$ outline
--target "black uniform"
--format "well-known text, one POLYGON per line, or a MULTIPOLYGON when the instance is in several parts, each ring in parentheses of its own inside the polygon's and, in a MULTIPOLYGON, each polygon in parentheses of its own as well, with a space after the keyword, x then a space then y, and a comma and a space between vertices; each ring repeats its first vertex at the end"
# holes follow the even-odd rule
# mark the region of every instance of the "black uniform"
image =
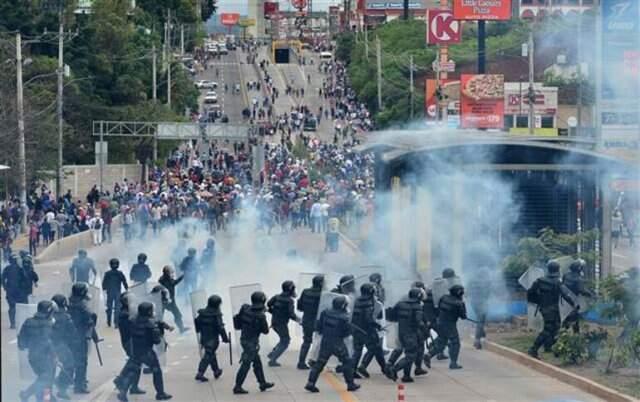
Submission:
POLYGON ((397 371, 404 370, 403 381, 411 381, 411 368, 417 359, 419 347, 426 331, 420 298, 423 290, 418 289, 412 289, 409 293, 409 297, 397 303, 393 308, 395 317, 398 322, 398 332, 400 343, 404 352, 404 357, 392 366, 387 366, 386 375, 394 380, 397 378, 397 371))
POLYGON ((169 274, 163 273, 158 282, 169 292, 170 300, 165 306, 165 310, 170 311, 173 315, 174 321, 180 332, 184 332, 185 328, 183 323, 181 311, 177 305, 175 297, 175 290, 177 285, 183 280, 184 276, 181 276, 176 279, 172 278, 169 274))
POLYGON ((38 284, 39 278, 38 274, 35 272, 31 256, 27 254, 22 261, 22 274, 20 277, 20 285, 23 294, 26 294, 28 300, 28 296, 33 294, 33 286, 38 284))
POLYGON ((82 282, 89 283, 90 277, 90 273, 93 273, 94 277, 96 277, 97 273, 94 262, 91 258, 84 256, 77 256, 73 261, 69 271, 70 276, 72 283, 78 282, 82 282))
POLYGON ((293 296, 289 293, 284 292, 271 298, 267 304, 269 313, 272 314, 271 325, 273 329, 279 337, 279 341, 274 348, 268 355, 270 366, 278 366, 277 360, 287 349, 290 343, 291 339, 288 326, 289 320, 300 321, 296 315, 294 306, 295 302, 293 296))
MULTIPOLYGON (((382 349, 382 343, 378 333, 381 328, 376 320, 375 311, 375 303, 374 294, 366 296, 361 296, 356 299, 353 310, 352 321, 354 325, 353 336, 354 353, 353 358, 354 367, 357 367, 365 345, 367 348, 367 353, 371 353, 375 358, 383 371, 385 367, 384 353, 382 349)), ((375 291, 372 285, 372 292, 376 292, 375 291)))
POLYGON ((125 275, 120 271, 116 268, 112 268, 104 274, 102 282, 102 288, 106 293, 107 298, 106 303, 107 326, 111 326, 113 312, 114 324, 117 329, 118 323, 117 317, 119 317, 120 297, 122 288, 127 290, 128 286, 125 275))
POLYGON ((265 377, 263 368, 259 353, 259 338, 261 334, 268 334, 269 330, 268 324, 265 313, 264 298, 261 303, 253 301, 252 295, 252 305, 247 304, 243 305, 240 312, 234 316, 234 328, 241 331, 240 343, 242 348, 242 354, 240 360, 241 364, 236 375, 234 393, 247 393, 242 387, 251 366, 262 391, 274 386, 267 382, 265 377))
POLYGON ((307 384, 305 388, 313 393, 319 391, 315 385, 321 373, 329 359, 333 356, 337 357, 343 368, 343 375, 348 386, 348 390, 356 390, 360 386, 354 383, 354 366, 353 361, 350 357, 344 339, 351 335, 351 329, 350 320, 346 310, 347 304, 346 298, 342 297, 337 297, 333 302, 332 308, 322 311, 316 326, 316 330, 322 337, 318 358, 314 363, 309 375, 307 384))
POLYGON ((74 325, 75 333, 72 339, 71 349, 74 359, 75 366, 74 375, 74 392, 81 393, 88 393, 87 386, 87 375, 88 355, 89 339, 97 340, 97 336, 95 333, 95 328, 97 321, 97 317, 95 313, 91 311, 88 305, 86 296, 72 295, 69 299, 69 309, 68 311, 74 325))
POLYGON ((32 395, 36 395, 36 400, 43 401, 43 393, 46 388, 51 389, 53 384, 56 367, 56 356, 54 352, 54 348, 51 341, 53 322, 51 318, 53 307, 51 302, 45 301, 43 303, 48 303, 50 311, 46 312, 42 311, 39 303, 38 312, 33 317, 26 320, 20 329, 18 337, 18 346, 20 350, 28 350, 28 360, 31 367, 37 378, 28 388, 20 393, 21 400, 28 400, 32 395))
POLYGON ((197 289, 198 275, 198 262, 195 255, 195 252, 194 252, 183 259, 179 266, 182 273, 184 277, 184 295, 188 298, 189 294, 197 289))
POLYGON ((73 383, 74 375, 74 358, 72 352, 72 340, 75 335, 75 328, 70 316, 66 309, 58 305, 57 311, 53 313, 54 322, 53 326, 51 339, 54 350, 61 367, 61 369, 56 380, 56 384, 62 393, 66 393, 66 389, 73 383))
POLYGON ((434 356, 443 351, 445 347, 449 347, 450 369, 463 368, 457 364, 460 350, 460 340, 457 325, 458 319, 467 319, 466 307, 461 293, 457 293, 456 288, 462 289, 462 286, 455 286, 450 290, 451 294, 442 296, 439 303, 438 308, 437 328, 438 336, 435 342, 434 348, 429 355, 429 359, 434 356))
POLYGON ((145 263, 138 262, 132 266, 129 275, 131 281, 141 283, 147 282, 151 277, 152 273, 148 265, 145 263))
POLYGON ((125 389, 125 379, 127 379, 128 392, 132 394, 140 394, 145 393, 138 387, 140 376, 140 367, 133 358, 131 330, 131 323, 127 295, 123 294, 120 299, 120 307, 119 314, 117 318, 118 322, 118 327, 121 344, 128 358, 127 362, 124 367, 114 381, 114 383, 119 390, 125 389))
POLYGON ((565 288, 559 280, 558 272, 559 268, 548 268, 551 263, 546 267, 549 271, 546 276, 540 278, 535 281, 527 292, 528 301, 537 305, 543 317, 544 325, 542 332, 539 334, 531 348, 529 350, 529 354, 534 357, 538 356, 538 349, 544 345, 545 349, 550 350, 555 342, 561 323, 559 307, 560 297, 566 300, 571 306, 575 306, 574 302, 569 296, 565 288))
POLYGON ((298 368, 303 369, 309 368, 306 365, 306 359, 312 344, 313 338, 313 334, 315 327, 322 290, 322 282, 320 282, 319 286, 308 288, 303 290, 300 297, 297 301, 297 310, 303 313, 302 320, 303 338, 303 342, 301 346, 298 362, 298 368))
POLYGON ((481 339, 487 336, 484 329, 487 318, 489 299, 491 295, 492 282, 487 270, 478 270, 478 274, 473 277, 468 286, 468 291, 471 307, 475 314, 476 318, 475 337, 474 346, 478 349, 482 348, 481 339))
MULTIPOLYGON (((583 296, 590 298, 594 296, 592 292, 586 288, 586 280, 582 274, 584 263, 582 260, 577 260, 572 263, 570 267, 570 272, 568 272, 563 276, 562 281, 563 285, 573 293, 576 297, 583 296)), ((565 329, 571 327, 575 333, 579 332, 579 322, 581 318, 581 314, 579 310, 573 310, 565 319, 562 325, 565 329)))
POLYGON ((16 303, 28 303, 28 296, 21 285, 22 283, 23 270, 18 264, 16 258, 12 256, 9 263, 2 272, 2 286, 6 295, 6 299, 9 306, 9 312, 8 310, 11 328, 15 328, 16 303))
POLYGON ((209 302, 207 308, 198 310, 198 315, 195 319, 195 327, 196 331, 200 336, 200 345, 204 350, 204 354, 201 359, 198 367, 197 380, 206 381, 204 374, 208 366, 210 366, 215 378, 219 378, 222 373, 217 361, 216 352, 219 346, 220 339, 225 343, 230 343, 223 321, 223 316, 220 310, 220 302, 214 303, 209 302))

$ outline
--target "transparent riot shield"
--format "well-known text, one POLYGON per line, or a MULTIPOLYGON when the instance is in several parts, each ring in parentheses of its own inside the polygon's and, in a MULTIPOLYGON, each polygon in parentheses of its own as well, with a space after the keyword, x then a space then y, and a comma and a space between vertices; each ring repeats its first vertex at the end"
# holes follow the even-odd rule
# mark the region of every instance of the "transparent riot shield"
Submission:
MULTIPOLYGON (((333 300, 337 297, 342 296, 341 294, 332 292, 325 291, 321 293, 321 294, 316 321, 319 319, 321 313, 326 310, 332 308, 333 300)), ((322 340, 322 336, 318 332, 314 332, 311 350, 310 351, 310 356, 311 360, 317 360, 318 355, 320 346, 322 340)))
POLYGON ((149 294, 148 299, 154 306, 155 315, 157 319, 164 320, 164 311, 165 313, 164 299, 168 300, 170 297, 167 290, 163 286, 158 283, 148 283, 149 294), (163 293, 165 293, 165 297, 163 299, 163 293))
MULTIPOLYGON (((198 310, 205 308, 207 304, 207 296, 205 290, 198 290, 190 293, 190 301, 192 312, 192 318, 194 321, 198 314, 198 310)), ((203 352, 200 346, 200 337, 199 333, 195 329, 195 321, 194 323, 194 333, 196 334, 196 338, 199 352, 201 357, 203 352)))
MULTIPOLYGON (((233 286, 229 288, 230 297, 231 313, 232 317, 239 313, 243 305, 247 304, 251 306, 251 295, 257 291, 262 291, 261 285, 257 283, 251 284, 233 286)), ((240 343, 240 331, 234 329, 233 334, 234 335, 233 346, 237 355, 239 356, 241 352, 240 343)), ((262 350, 268 349, 269 343, 266 336, 260 336, 262 350)))
MULTIPOLYGON (((28 350, 19 350, 16 342, 16 346, 18 357, 18 364, 20 380, 33 381, 36 377, 28 361, 28 350)), ((18 328, 18 333, 25 321, 35 315, 37 311, 37 304, 26 304, 18 303, 16 306, 16 328, 18 328)))
POLYGON ((381 275, 384 279, 384 267, 377 265, 364 265, 359 267, 355 274, 356 280, 355 288, 358 295, 359 295, 359 291, 362 284, 369 283, 370 281, 369 279, 372 274, 377 273, 381 275))
POLYGON ((462 285, 462 281, 460 277, 456 276, 452 278, 436 278, 433 282, 432 287, 432 291, 434 303, 436 309, 440 300, 444 295, 449 294, 449 290, 452 286, 457 285, 462 285))
MULTIPOLYGON (((542 315, 539 313, 538 308, 535 304, 527 303, 527 326, 529 330, 541 331, 543 327, 543 322, 542 315)), ((544 276, 544 269, 533 266, 524 272, 518 280, 518 283, 527 290, 531 287, 536 280, 544 276)))
MULTIPOLYGON (((413 283, 413 280, 386 280, 382 283, 385 288, 386 298, 385 309, 394 307, 398 302, 407 297, 413 283)), ((385 339, 386 347, 390 349, 396 349, 401 347, 398 332, 398 322, 387 321, 385 317, 385 339)))
POLYGON ((100 316, 99 312, 104 311, 105 307, 105 303, 102 298, 102 290, 98 287, 88 283, 88 294, 90 297, 88 304, 92 312, 99 316, 100 316))
MULTIPOLYGON (((582 295, 578 296, 573 293, 570 289, 564 287, 564 289, 568 295, 573 301, 576 305, 580 306, 580 313, 582 314, 587 312, 591 308, 592 299, 582 295)), ((561 297, 560 300, 560 308, 561 322, 563 322, 567 317, 574 309, 570 304, 561 297)))

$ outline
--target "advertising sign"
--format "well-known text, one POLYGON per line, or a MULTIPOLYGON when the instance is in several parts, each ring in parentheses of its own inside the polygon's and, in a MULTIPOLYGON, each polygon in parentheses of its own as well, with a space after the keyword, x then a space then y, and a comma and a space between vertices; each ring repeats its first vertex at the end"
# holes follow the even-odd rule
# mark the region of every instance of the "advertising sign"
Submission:
MULTIPOLYGON (((505 102, 505 106, 504 113, 510 115, 524 115, 528 114, 529 108, 529 100, 527 96, 529 87, 528 83, 509 82, 504 84, 505 102)), ((534 89, 535 93, 534 110, 536 115, 555 115, 558 107, 558 87, 546 87, 539 83, 534 83, 534 89)))
POLYGON ((238 23, 238 22, 240 18, 240 14, 238 13, 222 13, 220 14, 221 24, 227 26, 232 26, 238 23))
POLYGON ((279 3, 277 2, 265 2, 264 5, 264 13, 265 19, 270 19, 272 15, 276 14, 278 12, 279 8, 279 3))
POLYGON ((640 4, 637 0, 601 0, 602 34, 602 66, 600 74, 601 88, 600 94, 601 104, 600 114, 603 144, 605 148, 626 148, 638 149, 640 145, 640 75, 637 70, 640 63, 640 4))
MULTIPOLYGON (((435 120, 437 117, 437 101, 436 91, 438 87, 438 83, 436 79, 427 79, 425 85, 425 113, 428 120, 435 120)), ((445 103, 455 102, 458 96, 460 81, 456 79, 441 79, 440 82, 441 91, 445 98, 441 103, 441 107, 444 107, 445 103)))
POLYGON ((460 94, 461 104, 461 128, 483 128, 488 129, 495 128, 499 129, 504 127, 504 75, 477 75, 463 74, 461 77, 460 94))
POLYGON ((244 27, 254 26, 256 24, 256 20, 253 18, 241 18, 243 19, 239 19, 238 24, 239 26, 244 27))
POLYGON ((291 0, 291 5, 292 3, 293 7, 300 10, 306 8, 307 4, 307 1, 305 0, 291 0))
POLYGON ((426 38, 427 44, 448 44, 459 43, 461 39, 462 23, 454 19, 453 13, 450 10, 428 9, 426 21, 427 21, 426 38))
POLYGON ((507 20, 511 19, 512 9, 511 4, 511 0, 454 0, 453 13, 456 19, 461 20, 507 20))
MULTIPOLYGON (((366 0, 366 10, 403 10, 403 1, 393 1, 371 0, 366 0)), ((409 0, 409 9, 413 10, 418 9, 425 9, 424 0, 409 0)))

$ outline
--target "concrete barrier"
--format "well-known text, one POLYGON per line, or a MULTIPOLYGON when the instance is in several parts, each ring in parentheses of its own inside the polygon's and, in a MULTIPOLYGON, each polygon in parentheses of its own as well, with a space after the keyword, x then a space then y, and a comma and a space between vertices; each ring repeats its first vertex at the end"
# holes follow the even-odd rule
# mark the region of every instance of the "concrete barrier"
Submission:
MULTIPOLYGON (((78 233, 56 240, 50 244, 38 254, 34 259, 35 263, 44 263, 60 259, 69 258, 75 256, 80 248, 90 248, 93 244, 91 230, 88 230, 83 232, 78 233)), ((121 225, 120 220, 120 215, 113 218, 111 226, 111 232, 112 236, 115 236, 121 225)))

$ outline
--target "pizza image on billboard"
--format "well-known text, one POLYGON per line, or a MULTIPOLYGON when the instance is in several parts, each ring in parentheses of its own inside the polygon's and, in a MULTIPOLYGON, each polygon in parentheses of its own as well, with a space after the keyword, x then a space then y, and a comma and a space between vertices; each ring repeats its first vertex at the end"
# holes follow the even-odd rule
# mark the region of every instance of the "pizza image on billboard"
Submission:
POLYGON ((454 0, 453 9, 454 18, 458 20, 507 20, 511 19, 512 9, 511 4, 511 0, 454 0))
POLYGON ((481 75, 463 74, 461 77, 460 89, 461 97, 461 128, 500 129, 504 126, 504 75, 481 75))
POLYGON ((465 97, 478 101, 483 100, 500 99, 504 99, 504 76, 500 75, 474 75, 467 81, 465 83, 462 90, 465 97))

